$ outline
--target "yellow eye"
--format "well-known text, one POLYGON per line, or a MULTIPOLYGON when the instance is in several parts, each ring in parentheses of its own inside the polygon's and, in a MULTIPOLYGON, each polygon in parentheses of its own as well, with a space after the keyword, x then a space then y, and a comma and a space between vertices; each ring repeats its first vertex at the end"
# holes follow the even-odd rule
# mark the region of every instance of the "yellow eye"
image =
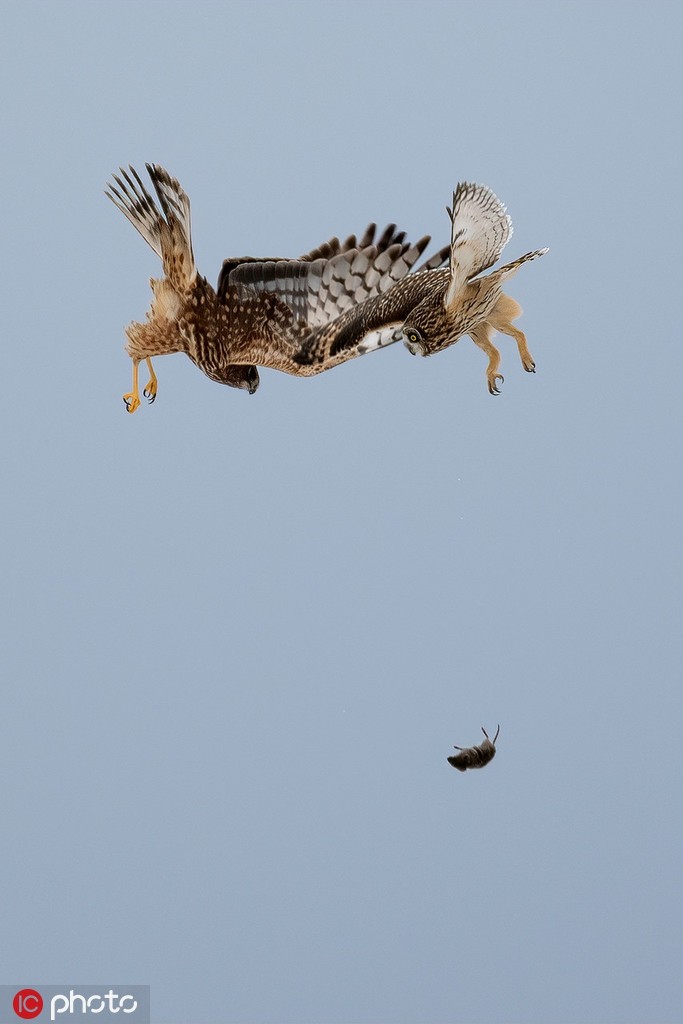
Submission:
POLYGON ((410 328, 406 333, 407 340, 412 343, 418 343, 420 339, 418 332, 410 328))

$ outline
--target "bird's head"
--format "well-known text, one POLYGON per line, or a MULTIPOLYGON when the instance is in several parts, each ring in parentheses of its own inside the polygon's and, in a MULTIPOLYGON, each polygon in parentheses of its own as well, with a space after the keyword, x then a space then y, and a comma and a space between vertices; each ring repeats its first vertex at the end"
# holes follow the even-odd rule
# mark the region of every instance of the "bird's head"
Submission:
POLYGON ((247 390, 250 395, 254 394, 258 388, 260 383, 260 377, 256 366, 250 365, 245 368, 243 383, 240 385, 242 389, 247 390))
POLYGON ((245 390, 250 394, 254 394, 259 386, 260 380, 257 367, 253 365, 243 365, 231 364, 218 371, 214 371, 208 375, 218 382, 238 389, 245 390))
POLYGON ((454 326, 443 303, 442 296, 431 296, 422 300, 411 312, 403 324, 402 328, 404 344, 413 355, 427 356, 439 351, 455 340, 452 336, 454 326))

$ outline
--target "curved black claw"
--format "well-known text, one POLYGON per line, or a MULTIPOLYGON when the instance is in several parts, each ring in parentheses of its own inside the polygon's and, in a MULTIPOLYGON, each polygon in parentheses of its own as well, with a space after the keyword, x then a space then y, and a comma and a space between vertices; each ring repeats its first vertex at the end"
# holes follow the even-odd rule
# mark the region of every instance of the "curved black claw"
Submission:
POLYGON ((156 399, 156 392, 150 392, 147 388, 143 392, 143 396, 147 399, 149 404, 153 404, 156 399))
POLYGON ((497 386, 497 382, 499 381, 502 383, 505 381, 503 375, 497 374, 492 378, 494 379, 489 381, 489 391, 491 395, 500 395, 501 392, 497 386))
POLYGON ((129 392, 124 395, 123 399, 127 412, 132 414, 140 407, 140 400, 137 393, 129 392))

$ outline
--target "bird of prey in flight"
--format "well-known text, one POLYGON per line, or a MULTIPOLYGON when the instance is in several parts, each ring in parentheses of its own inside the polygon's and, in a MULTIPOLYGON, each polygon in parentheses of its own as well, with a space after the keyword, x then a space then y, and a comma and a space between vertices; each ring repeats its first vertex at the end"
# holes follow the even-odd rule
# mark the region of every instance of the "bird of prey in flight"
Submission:
POLYGON ((467 333, 488 357, 487 380, 490 394, 498 394, 500 354, 491 341, 494 330, 515 338, 524 370, 535 372, 535 364, 528 348, 525 336, 512 322, 523 312, 518 303, 502 292, 503 283, 525 263, 545 254, 548 248, 533 251, 484 275, 499 258, 512 233, 512 223, 502 203, 488 187, 460 182, 453 195, 453 206, 447 209, 451 222, 451 240, 448 267, 406 276, 388 291, 348 310, 331 324, 320 328, 305 342, 297 358, 313 366, 342 356, 346 350, 353 352, 367 333, 379 329, 386 333, 391 329, 400 334, 411 354, 426 356, 440 352, 467 333))
MULTIPOLYGON (((177 180, 159 165, 146 165, 156 196, 156 201, 134 168, 121 169, 106 193, 162 260, 164 277, 149 280, 154 297, 145 323, 131 323, 126 330, 126 349, 133 362, 132 390, 123 397, 128 412, 134 413, 140 404, 138 373, 140 363, 145 360, 151 376, 142 394, 152 403, 157 396, 158 382, 151 361, 154 356, 183 351, 210 379, 254 393, 259 384, 257 366, 269 367, 300 376, 310 376, 400 339, 400 331, 380 323, 357 337, 351 345, 347 338, 334 352, 311 361, 305 357, 322 329, 334 344, 335 325, 346 312, 387 292, 412 271, 429 242, 429 235, 412 244, 392 224, 376 239, 376 226, 371 224, 359 241, 353 235, 342 244, 334 237, 297 260, 247 257, 224 260, 216 290, 196 269, 192 245, 189 199, 177 180)), ((414 276, 427 277, 449 257, 447 246, 422 264, 414 276)))

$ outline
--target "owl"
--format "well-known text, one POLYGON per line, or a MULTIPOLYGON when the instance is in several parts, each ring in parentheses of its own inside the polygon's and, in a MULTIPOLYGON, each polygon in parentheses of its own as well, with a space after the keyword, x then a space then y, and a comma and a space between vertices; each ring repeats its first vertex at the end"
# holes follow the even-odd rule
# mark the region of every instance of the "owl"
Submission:
POLYGON ((547 247, 530 252, 488 274, 484 273, 498 260, 512 233, 512 223, 502 203, 490 189, 482 185, 459 183, 453 195, 453 206, 447 209, 451 223, 451 237, 448 268, 433 268, 428 273, 405 276, 389 290, 348 311, 331 327, 322 326, 304 342, 299 358, 311 364, 341 355, 346 345, 352 348, 368 333, 379 328, 401 334, 407 348, 412 354, 426 356, 441 352, 467 333, 488 357, 487 381, 490 394, 499 394, 498 382, 504 380, 499 372, 500 354, 491 341, 495 330, 515 338, 524 370, 535 372, 535 364, 522 331, 512 324, 522 311, 518 303, 502 291, 503 283, 515 274, 522 265, 548 252, 547 247))

